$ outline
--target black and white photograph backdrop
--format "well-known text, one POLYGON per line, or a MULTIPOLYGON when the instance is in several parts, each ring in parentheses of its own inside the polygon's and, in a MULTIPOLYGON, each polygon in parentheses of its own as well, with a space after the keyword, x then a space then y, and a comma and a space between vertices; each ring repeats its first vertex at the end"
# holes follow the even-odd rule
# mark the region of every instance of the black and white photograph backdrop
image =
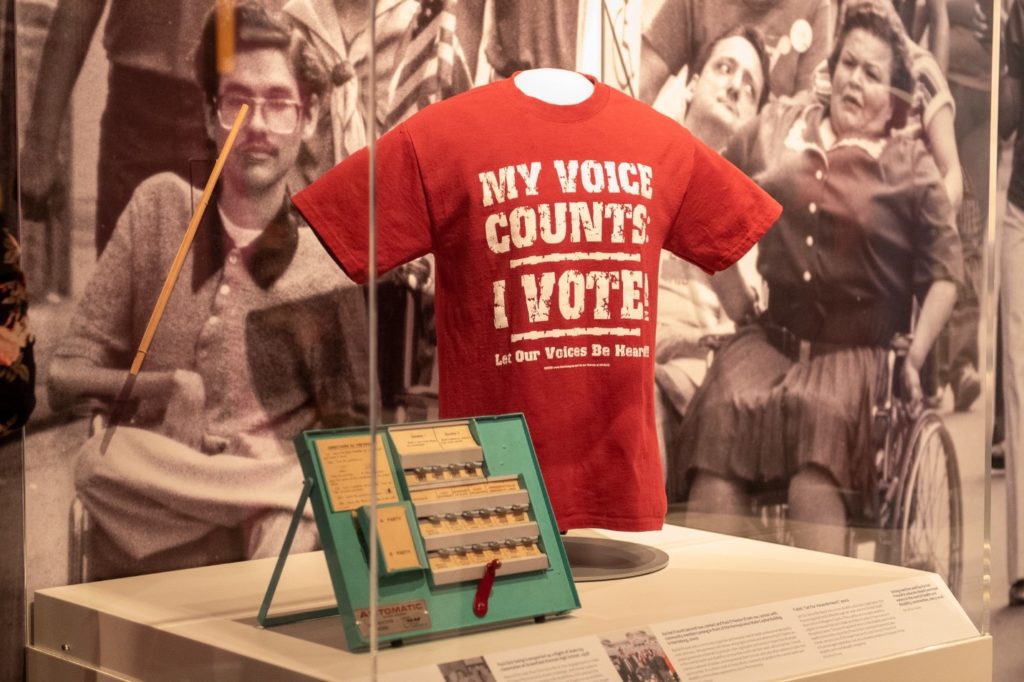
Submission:
POLYGON ((602 638, 601 643, 622 682, 678 682, 680 677, 658 640, 648 629, 638 629, 621 633, 612 634, 602 638))
POLYGON ((644 4, 638 96, 677 120, 753 178, 783 205, 783 216, 737 268, 711 277, 666 252, 661 269, 656 370, 660 430, 672 522, 934 570, 942 575, 975 616, 979 614, 981 563, 977 543, 983 536, 986 438, 978 340, 988 195, 991 35, 984 12, 973 3, 893 3, 885 0, 725 2, 668 0, 644 4))
MULTIPOLYGON (((381 134, 433 102, 530 68, 552 67, 587 72, 674 119, 749 175, 783 205, 782 218, 735 268, 714 277, 663 251, 656 346, 657 421, 672 523, 914 566, 942 573, 976 620, 980 614, 987 432, 979 341, 985 292, 992 45, 992 9, 975 0, 458 0, 382 0, 376 3, 376 44, 369 45, 367 3, 357 0, 15 0, 22 242, 38 368, 37 407, 25 440, 26 589, 276 555, 302 481, 290 439, 302 429, 365 424, 369 414, 367 291, 348 280, 289 206, 286 198, 365 145, 368 116, 381 134), (129 400, 117 400, 175 252, 242 103, 252 106, 249 123, 236 140, 129 400), (375 51, 375 89, 369 93, 370 51, 375 51), (224 53, 233 55, 233 68, 218 76, 224 53), (230 35, 232 50, 218 52, 218 36, 230 35)), ((430 257, 383 274, 378 282, 380 355, 376 373, 384 423, 437 417, 430 257)), ((295 551, 319 546, 311 516, 300 525, 295 551)))
MULTIPOLYGON (((383 132, 427 104, 470 87, 481 47, 483 2, 381 2, 376 7, 376 92, 367 100, 369 43, 367 3, 311 0, 229 3, 234 67, 218 78, 217 17, 213 0, 162 3, 17 1, 22 231, 39 360, 38 409, 26 432, 26 520, 28 589, 277 554, 302 480, 290 439, 302 429, 363 424, 368 418, 367 314, 364 290, 347 279, 287 205, 287 197, 365 143, 366 117, 372 115, 383 132), (249 125, 239 136, 162 317, 138 381, 122 405, 117 400, 165 276, 241 103, 254 106, 249 125), (121 410, 113 439, 103 443, 116 404, 121 410)), ((383 345, 380 372, 385 412, 394 421, 400 396, 417 395, 401 404, 402 419, 430 414, 431 356, 429 263, 380 282, 383 345)), ((297 548, 319 546, 309 517, 300 528, 297 548)))

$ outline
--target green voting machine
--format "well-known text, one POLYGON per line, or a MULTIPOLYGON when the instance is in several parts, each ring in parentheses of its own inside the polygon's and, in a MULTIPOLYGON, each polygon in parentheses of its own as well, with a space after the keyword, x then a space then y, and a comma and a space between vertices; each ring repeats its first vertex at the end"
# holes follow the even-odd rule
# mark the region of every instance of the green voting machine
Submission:
MULTIPOLYGON (((377 497, 377 641, 396 644, 416 638, 562 614, 581 605, 523 415, 512 415, 382 426, 377 431, 375 458, 377 497)), ((366 649, 370 643, 370 571, 369 540, 374 523, 369 506, 372 474, 369 428, 307 430, 294 439, 306 482, 257 619, 265 627, 316 617, 340 615, 349 650, 366 649), (269 617, 270 605, 306 501, 311 502, 338 606, 311 612, 269 617)))

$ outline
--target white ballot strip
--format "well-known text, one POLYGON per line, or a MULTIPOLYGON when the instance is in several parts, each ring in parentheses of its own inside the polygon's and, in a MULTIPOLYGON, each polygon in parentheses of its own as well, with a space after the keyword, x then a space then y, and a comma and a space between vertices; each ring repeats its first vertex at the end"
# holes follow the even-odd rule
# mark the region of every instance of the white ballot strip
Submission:
POLYGON ((465 679, 493 680, 497 682, 538 682, 542 680, 570 680, 574 682, 617 682, 635 679, 679 679, 685 682, 740 682, 783 679, 867 662, 910 651, 975 637, 979 633, 938 575, 924 574, 913 578, 646 626, 638 626, 610 633, 438 664, 379 677, 383 681, 411 679, 442 682, 465 679))

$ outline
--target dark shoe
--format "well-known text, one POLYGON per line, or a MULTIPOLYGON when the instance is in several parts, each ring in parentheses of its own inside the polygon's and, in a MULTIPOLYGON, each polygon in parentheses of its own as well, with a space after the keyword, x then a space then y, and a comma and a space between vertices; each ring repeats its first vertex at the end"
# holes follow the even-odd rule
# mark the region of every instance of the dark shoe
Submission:
POLYGON ((1017 606, 1024 605, 1024 579, 1018 579, 1010 586, 1009 593, 1009 606, 1017 606))
POLYGON ((967 412, 980 395, 981 391, 981 382, 977 370, 972 366, 968 365, 960 369, 952 383, 954 399, 954 409, 958 412, 967 412))
POLYGON ((1005 472, 1005 444, 1001 442, 993 444, 991 454, 991 468, 994 473, 1001 473, 1005 472))

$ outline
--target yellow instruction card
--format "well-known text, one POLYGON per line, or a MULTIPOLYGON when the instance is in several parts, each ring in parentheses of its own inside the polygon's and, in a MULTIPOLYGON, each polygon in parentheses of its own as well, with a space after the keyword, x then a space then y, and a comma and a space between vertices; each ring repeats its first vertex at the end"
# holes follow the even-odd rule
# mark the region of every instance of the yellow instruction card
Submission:
POLYGON ((471 432, 468 424, 454 424, 450 425, 411 429, 391 429, 389 433, 399 453, 405 455, 479 448, 471 432))
POLYGON ((387 572, 391 573, 405 569, 423 568, 416 551, 410 528, 406 505, 397 506, 378 507, 378 536, 387 572))
MULTIPOLYGON (((369 434, 320 439, 315 443, 334 512, 351 511, 370 503, 370 474, 369 457, 370 441, 369 434)), ((398 502, 398 494, 381 435, 378 434, 376 447, 377 495, 379 504, 398 502)))

